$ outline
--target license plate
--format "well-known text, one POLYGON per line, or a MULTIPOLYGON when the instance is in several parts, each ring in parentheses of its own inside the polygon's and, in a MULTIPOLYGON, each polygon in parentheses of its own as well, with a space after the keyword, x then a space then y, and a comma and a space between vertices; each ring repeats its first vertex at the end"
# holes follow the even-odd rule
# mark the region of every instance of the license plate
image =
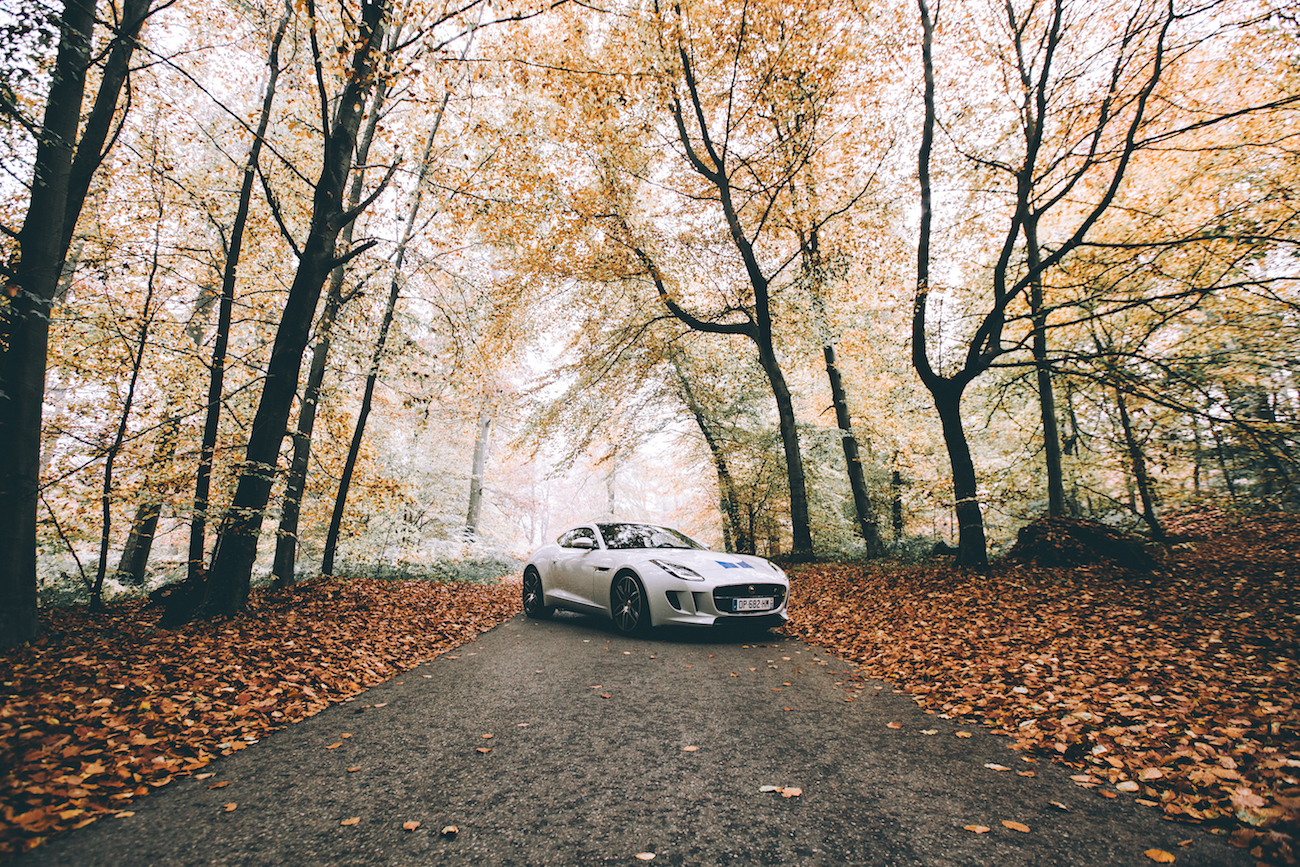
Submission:
POLYGON ((754 597, 752 598, 738 598, 734 600, 733 612, 765 611, 770 610, 773 606, 773 597, 754 597))

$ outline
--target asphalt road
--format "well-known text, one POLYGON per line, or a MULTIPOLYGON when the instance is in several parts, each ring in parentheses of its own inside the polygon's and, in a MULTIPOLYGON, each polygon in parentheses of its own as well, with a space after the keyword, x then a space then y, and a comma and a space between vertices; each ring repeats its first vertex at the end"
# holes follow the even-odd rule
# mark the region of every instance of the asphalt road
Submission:
POLYGON ((851 665, 794 640, 674 632, 624 639, 595 619, 563 614, 544 624, 517 617, 458 649, 210 766, 212 778, 181 780, 134 804, 132 818, 111 818, 63 835, 12 862, 16 865, 511 865, 667 864, 684 865, 1151 865, 1144 852, 1155 847, 1174 853, 1178 865, 1252 865, 1255 859, 1197 828, 1171 823, 1126 795, 1110 801, 1069 781, 1068 770, 1045 762, 1027 763, 1000 737, 927 714, 885 684, 855 679, 851 665), (762 786, 797 787, 798 796, 759 791, 762 786), (968 824, 992 829, 979 835, 963 828, 968 824), (1005 827, 1003 820, 1028 826, 1027 832, 1005 827))

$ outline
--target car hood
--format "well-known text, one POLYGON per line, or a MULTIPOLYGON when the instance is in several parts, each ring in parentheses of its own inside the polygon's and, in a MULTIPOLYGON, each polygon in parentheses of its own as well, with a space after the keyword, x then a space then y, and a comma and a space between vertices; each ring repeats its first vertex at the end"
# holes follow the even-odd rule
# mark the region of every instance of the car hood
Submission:
POLYGON ((773 570, 766 560, 755 556, 689 549, 648 549, 644 553, 649 558, 685 566, 701 574, 709 574, 715 577, 722 577, 728 572, 733 573, 737 581, 768 580, 776 578, 781 574, 773 570))

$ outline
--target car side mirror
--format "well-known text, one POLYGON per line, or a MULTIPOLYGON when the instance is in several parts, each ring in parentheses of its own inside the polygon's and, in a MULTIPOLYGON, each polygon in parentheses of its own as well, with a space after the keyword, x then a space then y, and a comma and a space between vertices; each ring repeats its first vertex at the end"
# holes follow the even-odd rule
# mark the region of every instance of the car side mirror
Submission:
POLYGON ((590 538, 583 537, 575 539, 571 542, 571 547, 591 550, 597 547, 595 540, 590 538))

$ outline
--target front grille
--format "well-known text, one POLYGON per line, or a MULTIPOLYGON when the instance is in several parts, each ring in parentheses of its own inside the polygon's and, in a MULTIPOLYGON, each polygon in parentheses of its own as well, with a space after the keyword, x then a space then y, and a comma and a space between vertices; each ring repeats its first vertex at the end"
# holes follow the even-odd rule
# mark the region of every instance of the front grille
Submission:
POLYGON ((779 610, 784 603, 786 592, 785 586, 773 583, 753 583, 722 586, 713 589, 713 599, 717 611, 727 613, 735 611, 734 600, 738 598, 761 597, 773 597, 773 610, 779 610))

